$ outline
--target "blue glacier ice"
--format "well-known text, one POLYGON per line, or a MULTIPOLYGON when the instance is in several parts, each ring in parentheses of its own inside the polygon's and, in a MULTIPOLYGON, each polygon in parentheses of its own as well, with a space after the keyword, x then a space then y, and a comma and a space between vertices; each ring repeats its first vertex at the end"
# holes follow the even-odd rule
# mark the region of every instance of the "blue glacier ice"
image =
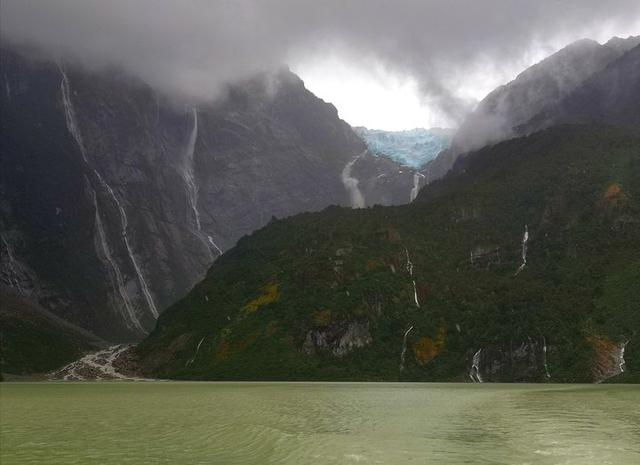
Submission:
POLYGON ((385 156, 404 165, 416 169, 420 169, 428 162, 436 157, 439 152, 449 147, 454 130, 438 128, 428 129, 421 128, 399 131, 390 131, 370 129, 359 127, 355 130, 365 141, 370 152, 378 156, 385 156))

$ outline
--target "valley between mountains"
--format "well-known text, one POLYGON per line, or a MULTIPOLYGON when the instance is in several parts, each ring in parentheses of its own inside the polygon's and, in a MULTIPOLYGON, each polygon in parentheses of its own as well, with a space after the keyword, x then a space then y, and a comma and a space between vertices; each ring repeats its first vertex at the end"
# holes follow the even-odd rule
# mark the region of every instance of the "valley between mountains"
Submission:
POLYGON ((52 377, 58 379, 309 380, 509 382, 640 382, 640 37, 599 42, 584 40, 568 45, 489 94, 456 131, 437 128, 393 133, 351 127, 339 118, 337 109, 309 92, 300 78, 287 69, 230 85, 220 99, 204 104, 169 97, 117 69, 94 71, 13 48, 2 48, 0 220, 1 370, 5 377, 52 377))

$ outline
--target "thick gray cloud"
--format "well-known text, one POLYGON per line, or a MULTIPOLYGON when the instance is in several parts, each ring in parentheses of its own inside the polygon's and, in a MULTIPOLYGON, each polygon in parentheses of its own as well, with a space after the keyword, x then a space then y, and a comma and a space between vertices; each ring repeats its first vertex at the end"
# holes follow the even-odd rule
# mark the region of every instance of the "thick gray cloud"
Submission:
POLYGON ((0 23, 3 39, 38 46, 54 57, 78 61, 89 67, 120 66, 160 89, 198 99, 213 98, 223 84, 289 63, 321 57, 328 53, 339 53, 350 59, 381 63, 395 72, 414 76, 428 99, 457 120, 466 110, 467 102, 461 98, 456 88, 464 77, 480 66, 499 67, 516 61, 534 48, 545 48, 582 37, 602 38, 620 31, 640 32, 640 2, 633 0, 608 1, 594 0, 303 0, 3 0, 0 23))

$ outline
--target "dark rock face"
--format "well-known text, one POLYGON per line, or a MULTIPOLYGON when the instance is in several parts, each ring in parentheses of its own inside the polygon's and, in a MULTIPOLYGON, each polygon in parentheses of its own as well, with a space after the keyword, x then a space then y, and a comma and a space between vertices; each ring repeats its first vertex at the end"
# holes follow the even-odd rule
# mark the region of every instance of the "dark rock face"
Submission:
POLYGON ((201 278, 212 261, 244 235, 266 224, 273 216, 284 217, 300 212, 318 210, 333 204, 350 205, 349 197, 341 178, 344 166, 365 150, 364 142, 338 117, 336 109, 308 92, 299 78, 285 70, 272 79, 260 78, 229 88, 225 96, 216 102, 194 106, 178 103, 154 92, 149 86, 113 71, 97 74, 49 62, 33 61, 8 50, 2 50, 1 189, 2 266, 0 272, 3 284, 63 318, 114 342, 135 339, 153 327, 157 314, 188 291, 201 278))
POLYGON ((329 353, 337 357, 341 357, 349 353, 355 349, 364 347, 368 345, 372 342, 368 321, 354 321, 348 322, 333 323, 325 327, 311 330, 307 333, 302 347, 302 351, 307 354, 323 353, 329 353))
POLYGON ((612 92, 621 84, 621 79, 633 79, 632 77, 612 76, 608 79, 595 78, 604 85, 587 86, 586 82, 600 73, 607 73, 605 69, 640 43, 640 37, 630 37, 626 39, 615 38, 603 45, 591 40, 581 40, 571 44, 521 73, 511 82, 494 90, 481 101, 474 112, 468 116, 455 135, 450 148, 442 152, 427 168, 432 179, 441 178, 450 170, 461 154, 513 137, 524 135, 560 122, 592 122, 616 124, 628 117, 614 96, 601 94, 612 92), (622 113, 617 117, 598 108, 598 101, 606 101, 607 108, 615 108, 622 113), (594 96, 597 102, 586 103, 594 96), (597 98, 595 93, 599 93, 603 97, 597 98), (529 122, 537 119, 535 125, 529 122), (560 101, 565 102, 558 108, 560 101), (592 116, 585 117, 585 112, 592 116))
POLYGON ((469 377, 475 382, 536 382, 551 378, 547 360, 547 347, 545 338, 529 338, 523 341, 506 344, 485 347, 470 355, 470 366, 469 377))
POLYGON ((415 199, 420 188, 426 184, 425 177, 417 170, 399 164, 389 158, 378 156, 365 152, 355 161, 351 169, 351 175, 358 181, 357 188, 362 196, 363 206, 386 205, 396 205, 409 203, 415 199))

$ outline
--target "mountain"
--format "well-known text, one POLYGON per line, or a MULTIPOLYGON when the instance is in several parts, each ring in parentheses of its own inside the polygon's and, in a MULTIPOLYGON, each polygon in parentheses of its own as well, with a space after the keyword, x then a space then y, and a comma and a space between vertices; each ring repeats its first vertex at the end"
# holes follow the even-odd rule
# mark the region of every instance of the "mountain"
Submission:
POLYGON ((363 138, 370 152, 374 155, 387 157, 413 169, 420 169, 428 162, 435 158, 440 152, 449 146, 453 130, 438 128, 426 129, 422 128, 400 131, 389 131, 363 128, 358 126, 354 131, 363 138))
MULTIPOLYGON (((427 168, 430 179, 440 178, 450 170, 458 157, 465 152, 478 149, 485 145, 526 133, 524 129, 529 122, 543 111, 549 112, 554 105, 575 91, 587 80, 632 49, 640 44, 640 36, 623 39, 617 37, 602 45, 592 40, 580 40, 569 45, 527 69, 506 85, 498 87, 483 99, 472 113, 463 122, 453 138, 450 148, 442 152, 427 168)), ((608 122, 600 118, 599 122, 608 122)), ((529 127, 530 133, 534 127, 529 127)))
POLYGON ((606 68, 596 73, 563 99, 550 105, 524 125, 518 128, 519 132, 523 133, 532 132, 547 127, 565 122, 586 123, 606 122, 610 124, 617 124, 636 125, 640 124, 640 45, 637 46, 609 64, 606 68))
MULTIPOLYGON (((135 341, 154 326, 158 313, 184 295, 203 276, 212 261, 244 235, 266 224, 273 217, 284 217, 303 211, 315 211, 330 205, 350 205, 350 193, 344 182, 344 168, 367 149, 364 143, 338 115, 335 108, 307 91, 302 81, 288 70, 231 85, 219 100, 196 105, 156 93, 151 87, 114 69, 91 71, 68 64, 59 64, 10 49, 2 49, 1 118, 0 233, 2 238, 0 272, 5 291, 25 298, 56 315, 109 341, 135 341)), ((409 178, 401 201, 408 203, 412 182, 409 178)), ((387 168, 396 171, 399 165, 391 163, 387 168)), ((381 174, 369 168, 372 178, 381 174)))
POLYGON ((181 379, 411 380, 432 381, 598 381, 617 375, 622 380, 637 380, 640 369, 640 297, 636 283, 640 277, 640 133, 637 128, 564 125, 487 147, 461 159, 450 175, 423 188, 415 202, 404 206, 351 210, 335 207, 276 221, 243 239, 213 264, 204 280, 161 316, 154 331, 137 347, 139 360, 149 375, 181 379))

